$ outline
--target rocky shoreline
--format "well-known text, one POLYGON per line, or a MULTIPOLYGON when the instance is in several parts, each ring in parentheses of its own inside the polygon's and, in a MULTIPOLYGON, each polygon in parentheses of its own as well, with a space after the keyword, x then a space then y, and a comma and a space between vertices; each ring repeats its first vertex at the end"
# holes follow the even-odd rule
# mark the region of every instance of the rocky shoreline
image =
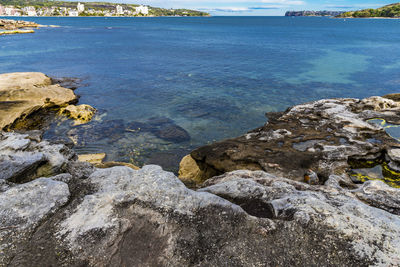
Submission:
POLYGON ((43 139, 40 131, 33 129, 39 124, 26 123, 40 111, 45 113, 52 109, 57 115, 78 99, 66 85, 38 73, 0 74, 2 83, 0 114, 3 130, 0 134, 0 194, 0 265, 11 266, 287 266, 394 266, 400 265, 400 189, 395 188, 397 178, 368 179, 362 180, 351 174, 358 171, 351 161, 367 161, 384 166, 394 172, 399 171, 397 132, 388 131, 400 123, 400 95, 393 95, 363 99, 328 99, 295 106, 282 113, 268 114, 268 123, 241 137, 223 141, 196 149, 181 164, 180 178, 187 183, 194 182, 196 190, 189 189, 179 178, 155 165, 148 165, 140 169, 116 164, 101 164, 104 155, 97 155, 92 158, 98 165, 80 161, 71 144, 52 143, 43 139), (19 133, 12 130, 20 124, 26 128, 19 133), (6 88, 4 80, 10 81, 10 76, 15 78, 6 88), (62 96, 51 94, 52 90, 63 92, 62 96), (393 127, 385 128, 384 122, 393 127), (34 79, 36 86, 30 87, 34 79))

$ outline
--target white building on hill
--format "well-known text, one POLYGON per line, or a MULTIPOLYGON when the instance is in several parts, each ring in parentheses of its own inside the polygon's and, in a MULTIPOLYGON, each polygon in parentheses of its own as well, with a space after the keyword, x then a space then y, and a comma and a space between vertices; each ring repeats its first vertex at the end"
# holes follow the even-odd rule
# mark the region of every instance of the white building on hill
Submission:
POLYGON ((119 5, 117 5, 116 8, 116 12, 119 16, 120 15, 124 14, 123 7, 119 5))
POLYGON ((76 10, 69 10, 68 12, 68 16, 75 17, 79 16, 78 11, 76 10))
POLYGON ((31 6, 27 6, 29 7, 26 7, 26 12, 27 16, 37 16, 37 15, 35 7, 31 6))
POLYGON ((141 5, 135 8, 136 9, 136 13, 140 14, 138 13, 140 13, 144 15, 148 15, 149 11, 148 7, 146 6, 141 5))
POLYGON ((82 4, 78 2, 77 6, 77 10, 79 13, 84 12, 85 8, 84 4, 82 4))

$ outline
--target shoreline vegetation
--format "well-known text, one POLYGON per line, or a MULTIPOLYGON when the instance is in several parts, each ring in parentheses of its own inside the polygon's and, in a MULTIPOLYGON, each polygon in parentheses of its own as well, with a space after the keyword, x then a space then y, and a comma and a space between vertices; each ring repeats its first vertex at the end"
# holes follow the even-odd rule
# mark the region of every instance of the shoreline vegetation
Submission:
POLYGON ((193 16, 201 17, 204 16, 211 16, 208 13, 200 11, 188 9, 168 9, 142 5, 132 4, 113 3, 101 2, 70 2, 58 1, 36 0, 20 1, 22 0, 0 0, 0 16, 18 16, 41 17, 47 16, 54 17, 121 17, 149 17, 172 16, 184 17, 193 16))

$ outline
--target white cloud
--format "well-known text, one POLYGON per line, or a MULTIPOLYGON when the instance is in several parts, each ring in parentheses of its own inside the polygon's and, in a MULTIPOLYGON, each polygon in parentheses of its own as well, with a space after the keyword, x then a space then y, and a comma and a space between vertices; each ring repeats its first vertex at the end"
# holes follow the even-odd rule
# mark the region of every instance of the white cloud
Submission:
POLYGON ((298 0, 261 0, 262 3, 274 4, 283 5, 304 5, 305 3, 304 1, 298 0))

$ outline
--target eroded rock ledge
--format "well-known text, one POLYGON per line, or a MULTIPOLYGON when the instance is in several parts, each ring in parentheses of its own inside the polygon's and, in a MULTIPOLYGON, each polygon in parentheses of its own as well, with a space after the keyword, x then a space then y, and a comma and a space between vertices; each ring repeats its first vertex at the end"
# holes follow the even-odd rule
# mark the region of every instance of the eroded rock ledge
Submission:
POLYGON ((292 107, 281 113, 268 113, 268 122, 263 126, 251 131, 240 137, 226 140, 198 148, 191 153, 191 158, 195 160, 198 170, 180 174, 180 176, 199 181, 203 181, 213 176, 240 169, 255 170, 261 170, 277 175, 300 181, 310 172, 318 175, 319 183, 323 184, 332 174, 345 176, 348 181, 361 182, 369 179, 367 175, 357 174, 351 170, 365 167, 369 168, 378 165, 384 173, 382 180, 393 186, 400 186, 400 177, 398 173, 400 169, 400 144, 398 140, 400 131, 400 105, 398 93, 384 97, 372 97, 361 100, 357 99, 326 99, 292 107))
POLYGON ((178 178, 156 166, 146 166, 139 170, 123 167, 100 169, 94 168, 91 164, 77 161, 77 157, 68 147, 59 144, 55 145, 41 140, 37 132, 22 133, 0 133, 0 165, 3 170, 10 170, 0 177, 0 265, 15 266, 262 266, 387 266, 400 264, 400 190, 388 186, 380 181, 369 181, 361 185, 349 184, 343 177, 331 175, 323 185, 310 185, 281 177, 262 171, 236 171, 210 179, 196 191, 188 189, 178 178))

